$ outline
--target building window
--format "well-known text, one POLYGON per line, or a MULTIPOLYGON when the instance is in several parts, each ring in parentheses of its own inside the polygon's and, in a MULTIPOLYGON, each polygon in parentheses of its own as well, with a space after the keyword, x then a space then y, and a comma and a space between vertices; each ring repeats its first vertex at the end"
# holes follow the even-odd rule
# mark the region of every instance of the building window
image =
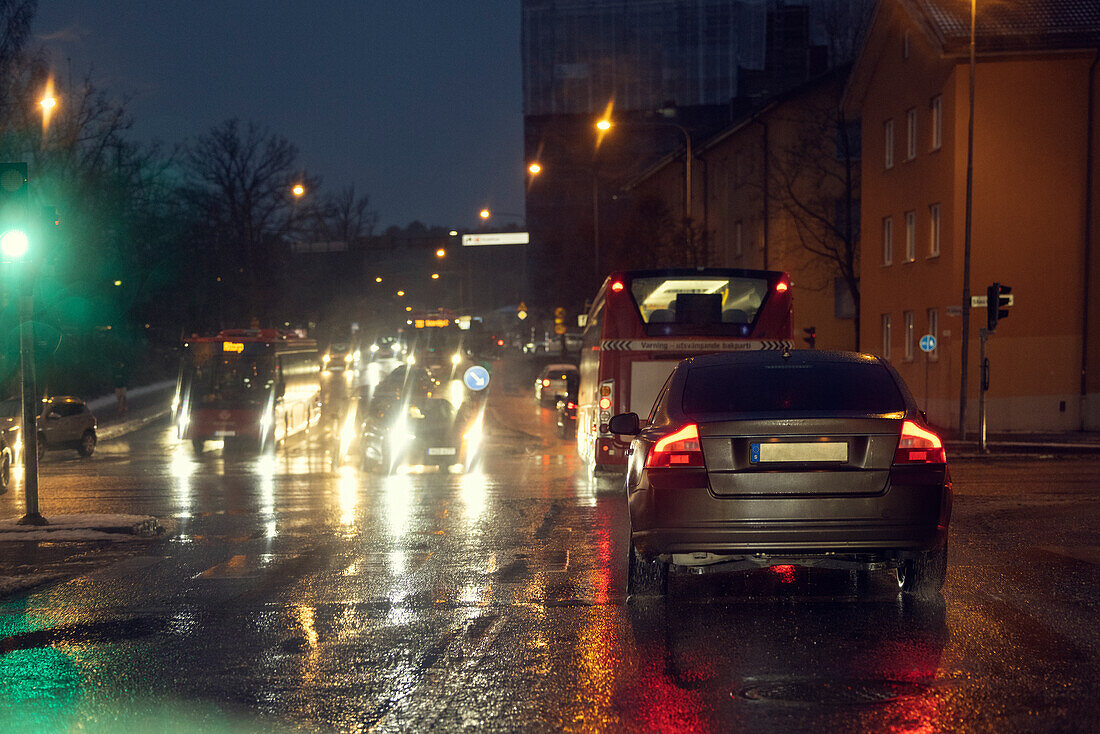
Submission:
POLYGON ((906 237, 906 262, 914 262, 916 253, 916 215, 915 211, 909 211, 905 213, 906 237))
POLYGON ((928 332, 936 341, 936 348, 928 353, 928 359, 932 361, 938 360, 939 341, 938 320, 938 309, 932 308, 927 310, 928 326, 928 332))
POLYGON ((885 359, 890 359, 891 354, 890 350, 892 334, 891 323, 891 314, 881 314, 882 336, 881 356, 885 359))
POLYGON ((940 247, 941 217, 940 204, 936 203, 929 206, 930 218, 929 251, 929 257, 938 257, 940 254, 940 247))
POLYGON ((882 241, 882 265, 887 266, 892 265, 892 246, 893 226, 892 217, 888 216, 883 218, 882 241))
POLYGON ((743 225, 742 221, 737 221, 734 226, 734 253, 736 257, 741 257, 743 253, 743 225))
POLYGON ((935 151, 940 149, 942 145, 943 112, 942 107, 942 95, 938 95, 931 100, 931 150, 935 151))
POLYGON ((903 327, 904 329, 904 360, 908 362, 914 360, 915 334, 914 311, 905 311, 903 315, 904 321, 903 327))
POLYGON ((917 152, 917 110, 913 108, 907 111, 907 160, 911 160, 915 159, 917 152))
POLYGON ((884 164, 886 169, 892 168, 894 164, 894 124, 892 119, 886 121, 884 125, 884 143, 885 147, 884 164))

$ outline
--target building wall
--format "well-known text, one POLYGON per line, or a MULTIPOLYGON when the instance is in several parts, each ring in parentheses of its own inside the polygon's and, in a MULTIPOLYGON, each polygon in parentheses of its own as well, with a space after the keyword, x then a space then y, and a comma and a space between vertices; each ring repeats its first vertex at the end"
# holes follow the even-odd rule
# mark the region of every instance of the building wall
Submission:
MULTIPOLYGON (((836 318, 835 266, 802 246, 794 221, 784 210, 778 178, 779 166, 793 164, 792 151, 805 143, 808 136, 819 134, 822 118, 839 94, 842 79, 839 75, 785 97, 756 116, 731 128, 697 151, 693 172, 693 218, 706 229, 709 245, 710 266, 789 271, 794 289, 793 322, 796 346, 804 346, 804 328, 815 327, 817 348, 853 349, 857 346, 854 318, 836 318)), ((682 211, 684 168, 682 158, 674 159, 637 185, 632 193, 636 202, 658 197, 677 217, 682 211)), ((830 120, 826 117, 824 127, 829 130, 822 159, 807 163, 820 163, 839 168, 833 154, 830 120)), ((812 188, 814 181, 798 180, 796 196, 807 202, 820 192, 812 188)), ((843 194, 833 181, 823 197, 830 202, 843 194)))
MULTIPOLYGON (((995 281, 1012 286, 1016 304, 987 343, 992 385, 986 396, 989 430, 1072 430, 1098 423, 1084 415, 1080 385, 1083 314, 1087 89, 1091 55, 1062 54, 981 59, 976 75, 971 294, 985 295, 986 286, 995 281)), ((964 254, 969 69, 965 60, 948 60, 901 14, 883 18, 875 33, 886 33, 863 103, 863 343, 870 352, 885 353, 880 316, 890 314, 893 325, 889 355, 935 424, 958 427, 963 317, 947 315, 947 306, 961 303, 964 254), (910 362, 904 358, 904 311, 914 311, 919 333, 927 329, 927 309, 939 311, 940 347, 928 361, 918 352, 910 362), (942 94, 944 122, 942 149, 929 151, 930 99, 942 94), (915 160, 906 160, 907 110, 917 109, 918 150, 915 160), (932 203, 941 205, 940 256, 928 255, 932 203), (905 214, 916 212, 917 257, 905 262, 905 214), (893 217, 893 265, 882 264, 883 217, 893 217), (894 166, 885 169, 884 121, 894 119, 894 166), (903 57, 905 31, 909 31, 909 59, 903 57)), ((970 430, 977 428, 979 387, 979 330, 985 326, 986 310, 971 308, 967 422, 970 430)), ((1098 383, 1094 359, 1088 376, 1094 386, 1098 383)))

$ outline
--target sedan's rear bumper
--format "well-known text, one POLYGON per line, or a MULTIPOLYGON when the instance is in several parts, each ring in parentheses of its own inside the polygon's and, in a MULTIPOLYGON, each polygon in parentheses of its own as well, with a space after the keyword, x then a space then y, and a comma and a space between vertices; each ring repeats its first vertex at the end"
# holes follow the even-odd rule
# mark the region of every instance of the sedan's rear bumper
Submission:
POLYGON ((629 500, 633 541, 640 552, 647 556, 681 553, 707 552, 719 555, 812 555, 824 553, 854 553, 889 556, 895 553, 937 549, 946 542, 952 499, 950 484, 942 471, 938 474, 926 474, 906 484, 888 483, 882 492, 862 495, 743 497, 716 496, 708 487, 693 486, 685 471, 677 485, 645 482, 646 487, 630 493, 629 500))

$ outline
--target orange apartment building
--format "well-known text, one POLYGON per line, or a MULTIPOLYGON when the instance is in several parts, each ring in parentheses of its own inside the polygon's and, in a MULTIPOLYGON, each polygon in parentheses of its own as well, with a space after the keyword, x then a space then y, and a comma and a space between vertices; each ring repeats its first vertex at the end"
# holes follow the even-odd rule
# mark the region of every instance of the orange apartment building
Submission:
MULTIPOLYGON (((813 241, 815 233, 805 231, 805 224, 813 218, 844 219, 837 212, 849 189, 853 200, 848 207, 853 228, 858 224, 859 158, 844 161, 836 154, 836 119, 847 70, 837 70, 772 99, 753 112, 696 147, 692 169, 692 221, 707 237, 707 255, 704 262, 680 264, 705 264, 716 267, 784 270, 790 272, 794 291, 793 321, 796 346, 804 347, 805 328, 815 328, 817 349, 856 349, 855 303, 835 264, 804 246, 803 237, 813 241), (810 209, 809 218, 797 219, 790 210, 797 203, 810 209), (850 187, 843 184, 847 165, 856 176, 850 187), (817 168, 825 169, 826 175, 815 175, 817 168)), ((685 178, 684 151, 664 158, 627 186, 639 207, 658 200, 677 222, 684 213, 685 178)), ((853 271, 858 275, 858 246, 853 271)), ((858 245, 858 232, 854 232, 851 241, 858 245)))
MULTIPOLYGON (((1016 302, 987 343, 992 378, 986 397, 989 430, 1100 430, 1100 261, 1094 245, 1100 226, 1100 159, 1095 151, 1100 138, 1100 86, 1096 77, 1100 44, 1100 4, 1092 0, 1014 0, 1008 3, 977 0, 977 23, 970 286, 972 295, 984 296, 989 283, 1009 284, 1016 302)), ((888 357, 897 367, 934 424, 958 429, 963 321, 962 308, 967 156, 970 5, 966 0, 881 0, 845 92, 845 110, 862 119, 862 348, 888 357), (938 337, 937 350, 925 355, 917 346, 924 333, 938 337)), ((971 432, 978 426, 979 330, 986 325, 986 308, 971 308, 966 424, 971 432)))

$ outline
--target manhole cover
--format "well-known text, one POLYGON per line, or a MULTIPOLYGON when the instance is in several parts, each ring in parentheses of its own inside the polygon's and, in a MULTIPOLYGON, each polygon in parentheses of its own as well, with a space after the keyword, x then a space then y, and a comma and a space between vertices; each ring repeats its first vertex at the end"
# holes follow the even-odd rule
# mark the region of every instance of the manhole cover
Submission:
POLYGON ((752 700, 845 706, 876 704, 919 694, 924 690, 921 686, 907 682, 895 681, 835 680, 828 681, 812 680, 763 683, 744 688, 740 693, 741 697, 752 700))

